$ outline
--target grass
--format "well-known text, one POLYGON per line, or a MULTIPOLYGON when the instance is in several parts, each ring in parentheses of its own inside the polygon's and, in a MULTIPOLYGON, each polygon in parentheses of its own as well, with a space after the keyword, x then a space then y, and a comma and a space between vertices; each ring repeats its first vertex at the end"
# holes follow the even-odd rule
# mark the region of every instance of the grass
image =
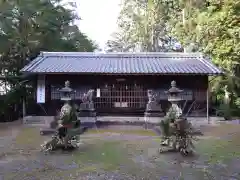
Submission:
POLYGON ((39 129, 34 127, 25 127, 27 128, 23 128, 16 138, 15 141, 16 141, 16 145, 24 146, 28 145, 32 145, 30 146, 34 147, 36 146, 40 144, 38 143, 44 140, 44 137, 39 135, 39 129))
MULTIPOLYGON (((103 136, 98 139, 94 138, 82 138, 83 144, 78 151, 69 152, 62 154, 62 152, 54 153, 48 156, 41 156, 42 158, 46 158, 45 167, 26 172, 20 172, 14 173, 4 176, 4 179, 14 179, 19 178, 23 179, 27 177, 35 177, 35 179, 53 179, 57 177, 64 179, 76 179, 81 175, 96 172, 112 172, 116 170, 130 174, 132 170, 134 170, 133 174, 144 176, 146 172, 152 172, 152 173, 165 171, 165 167, 160 166, 154 157, 162 159, 159 163, 164 163, 161 161, 167 161, 171 160, 164 155, 160 156, 157 152, 160 141, 154 137, 148 140, 130 140, 126 141, 120 140, 106 140, 103 136), (144 167, 144 173, 139 163, 133 161, 134 157, 141 155, 144 156, 146 160, 150 160, 159 170, 144 167), (51 165, 51 162, 55 161, 60 157, 64 157, 64 165, 70 165, 74 163, 77 166, 68 170, 61 170, 51 165)), ((239 140, 240 136, 239 129, 228 125, 221 126, 210 129, 206 133, 210 138, 208 139, 200 140, 196 146, 196 149, 201 158, 204 157, 212 164, 223 162, 236 158, 240 158, 240 142, 239 140), (214 138, 221 135, 228 137, 226 138, 218 139, 214 138)), ((30 152, 29 156, 34 159, 41 158, 34 152, 39 152, 40 145, 45 140, 51 138, 49 137, 40 136, 38 128, 28 127, 23 127, 15 140, 14 149, 8 149, 9 156, 14 156, 13 152, 20 149, 26 154, 30 152)), ((97 134, 114 133, 147 136, 157 136, 152 130, 139 129, 127 130, 103 129, 93 130, 95 129, 87 131, 88 134, 97 134)), ((174 169, 180 168, 176 165, 172 164, 170 165, 166 165, 174 169)), ((179 156, 173 155, 174 162, 179 156)), ((15 154, 19 154, 19 151, 16 151, 15 154)), ((189 161, 183 158, 184 160, 189 161)))
MULTIPOLYGON (((100 141, 96 142, 95 140, 94 144, 88 144, 88 150, 86 151, 80 151, 76 153, 73 153, 73 161, 77 163, 78 164, 94 164, 98 167, 105 170, 113 170, 119 167, 119 165, 126 163, 125 154, 124 150, 121 148, 120 143, 122 142, 110 141, 100 141)), ((91 168, 89 169, 94 168, 91 166, 86 169, 91 168)))
POLYGON ((211 138, 209 139, 203 140, 199 142, 199 143, 196 147, 199 153, 206 156, 209 160, 209 163, 221 163, 225 161, 229 160, 233 158, 240 158, 240 144, 239 140, 235 138, 231 138, 231 140, 225 139, 217 139, 211 138))
MULTIPOLYGON (((80 171, 88 171, 93 170, 97 168, 108 169, 112 169, 117 168, 124 158, 124 152, 119 145, 120 143, 117 141, 110 141, 98 140, 94 139, 89 142, 84 142, 83 146, 80 151, 70 152, 71 156, 69 156, 68 161, 70 162, 74 161, 77 165, 88 164, 94 164, 98 167, 90 166, 85 167, 80 171)), ((29 151, 40 150, 40 145, 46 140, 51 137, 41 136, 38 129, 33 127, 27 127, 23 128, 16 138, 15 141, 15 149, 22 150, 22 155, 28 155, 29 151)), ((94 131, 90 131, 92 132, 87 133, 94 133, 94 131)), ((105 133, 103 131, 99 132, 105 133)))
POLYGON ((43 179, 47 177, 51 179, 58 177, 65 179, 75 179, 81 174, 87 174, 97 172, 106 171, 110 172, 118 169, 120 165, 124 165, 126 163, 132 163, 127 159, 125 159, 124 153, 123 149, 119 146, 119 142, 112 141, 108 142, 102 141, 95 141, 93 142, 84 144, 84 146, 78 151, 69 152, 64 154, 65 158, 64 163, 66 166, 74 164, 74 167, 66 170, 59 169, 51 164, 51 161, 53 161, 59 156, 61 152, 50 155, 44 163, 44 168, 36 169, 32 171, 22 173, 16 172, 18 173, 12 173, 5 177, 7 179, 15 179, 21 177, 27 177, 43 179))

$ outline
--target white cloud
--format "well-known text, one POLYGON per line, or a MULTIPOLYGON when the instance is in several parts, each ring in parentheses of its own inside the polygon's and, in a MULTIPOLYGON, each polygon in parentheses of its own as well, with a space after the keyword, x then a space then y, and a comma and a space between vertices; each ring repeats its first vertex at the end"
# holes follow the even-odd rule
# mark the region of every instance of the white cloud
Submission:
POLYGON ((120 10, 120 6, 119 5, 121 1, 119 0, 76 0, 77 4, 77 11, 82 20, 78 21, 77 23, 81 31, 87 35, 93 40, 97 42, 99 44, 100 48, 103 48, 108 39, 110 39, 110 35, 116 30, 117 26, 117 18, 119 14, 120 10))

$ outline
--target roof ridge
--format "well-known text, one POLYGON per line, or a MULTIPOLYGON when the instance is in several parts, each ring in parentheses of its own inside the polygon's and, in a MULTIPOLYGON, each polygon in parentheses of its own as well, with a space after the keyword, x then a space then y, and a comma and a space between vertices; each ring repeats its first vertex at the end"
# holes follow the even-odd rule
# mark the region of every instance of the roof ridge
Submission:
POLYGON ((22 72, 26 71, 30 68, 33 68, 40 64, 44 59, 45 59, 47 58, 42 56, 41 58, 41 55, 38 55, 36 58, 27 65, 20 70, 22 72))
POLYGON ((137 56, 146 56, 146 55, 150 56, 167 57, 171 56, 190 57, 197 57, 202 56, 202 53, 193 53, 175 52, 41 52, 41 55, 46 57, 47 56, 87 56, 93 56, 93 57, 97 56, 101 56, 105 57, 110 56, 110 57, 115 56, 128 56, 128 57, 132 56, 136 57, 137 56))
POLYGON ((201 63, 202 63, 211 69, 211 70, 220 72, 221 73, 223 72, 213 64, 209 62, 209 61, 205 59, 204 55, 201 56, 203 57, 198 58, 201 63))

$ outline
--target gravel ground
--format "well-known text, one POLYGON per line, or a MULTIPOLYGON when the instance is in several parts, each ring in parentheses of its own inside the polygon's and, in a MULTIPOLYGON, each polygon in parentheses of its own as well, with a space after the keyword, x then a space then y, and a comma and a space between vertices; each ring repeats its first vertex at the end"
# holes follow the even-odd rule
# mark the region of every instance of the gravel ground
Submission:
MULTIPOLYGON (((49 155, 44 155, 37 149, 31 149, 30 153, 21 154, 12 150, 14 146, 16 137, 21 130, 22 129, 16 126, 5 130, 1 129, 0 148, 0 179, 13 180, 17 179, 26 180, 50 180, 70 179, 85 180, 137 180, 144 179, 142 180, 179 179, 182 177, 187 180, 197 180, 210 179, 229 180, 240 179, 240 159, 236 157, 233 157, 220 163, 209 163, 209 157, 205 155, 196 153, 195 157, 188 157, 184 158, 178 154, 158 154, 159 142, 158 137, 134 135, 126 135, 115 133, 110 133, 87 135, 82 136, 83 142, 93 141, 97 142, 98 140, 113 141, 121 141, 121 147, 127 152, 127 156, 125 158, 131 159, 134 164, 119 164, 119 168, 112 170, 105 170, 101 168, 96 168, 88 172, 82 170, 91 165, 91 162, 85 162, 81 164, 69 160, 71 153, 57 153, 49 155)), ((211 129, 210 128, 205 131, 211 139, 215 136, 210 133, 211 129)), ((225 134, 229 137, 229 132, 225 134)), ((233 133, 237 132, 236 128, 233 133)), ((222 131, 220 134, 225 135, 222 131)))

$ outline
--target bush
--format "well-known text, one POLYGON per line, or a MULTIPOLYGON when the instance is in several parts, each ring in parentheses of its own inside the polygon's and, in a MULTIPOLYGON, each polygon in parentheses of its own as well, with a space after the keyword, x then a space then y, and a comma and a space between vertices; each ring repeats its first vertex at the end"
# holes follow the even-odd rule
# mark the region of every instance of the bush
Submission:
POLYGON ((225 104, 221 104, 218 109, 217 111, 217 115, 220 116, 224 117, 225 120, 230 120, 234 112, 234 111, 230 106, 230 105, 225 104))

